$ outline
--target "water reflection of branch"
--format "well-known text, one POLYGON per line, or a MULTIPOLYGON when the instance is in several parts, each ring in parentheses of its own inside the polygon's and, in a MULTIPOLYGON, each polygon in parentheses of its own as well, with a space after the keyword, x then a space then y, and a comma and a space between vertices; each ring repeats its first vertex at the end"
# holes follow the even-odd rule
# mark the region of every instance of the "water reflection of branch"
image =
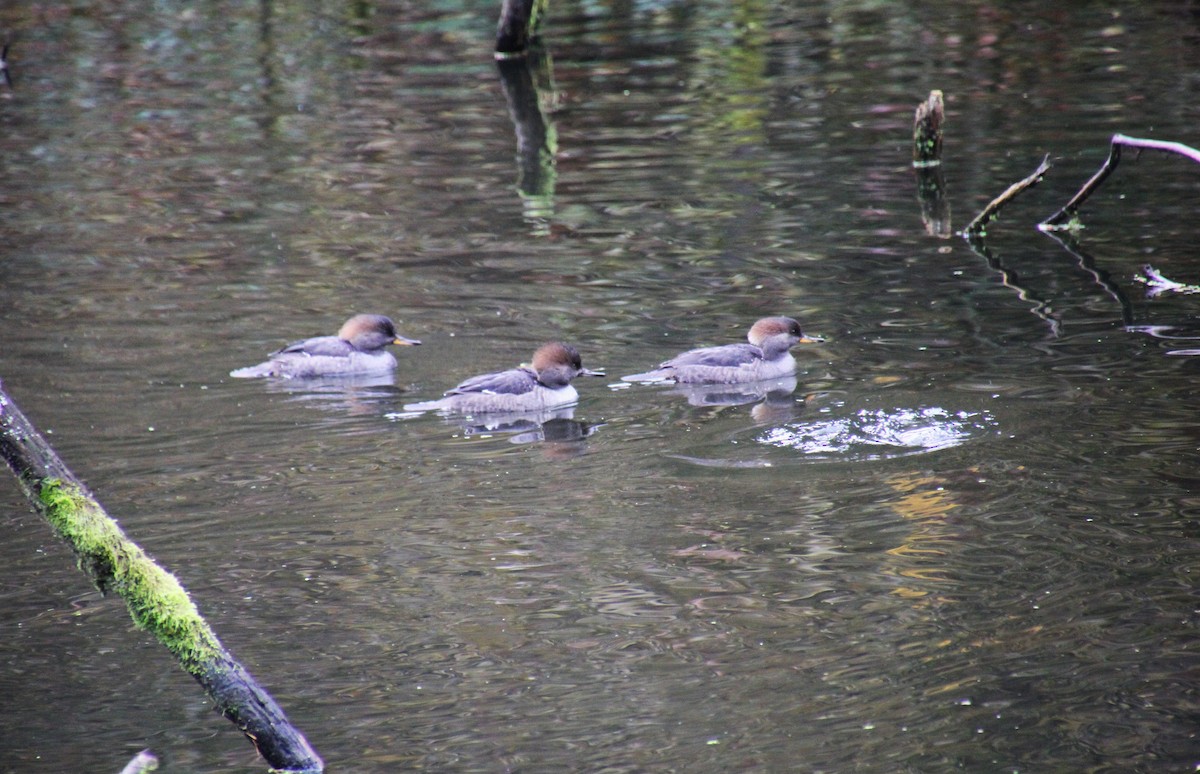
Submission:
POLYGON ((1017 291, 1018 296, 1021 300, 1031 304, 1031 312, 1048 323, 1052 333, 1055 337, 1059 336, 1061 328, 1061 322, 1055 315, 1048 301, 1040 297, 1022 285, 1018 274, 1004 265, 1000 260, 993 255, 990 249, 983 240, 972 236, 968 236, 967 242, 973 252, 985 259, 989 267, 998 272, 1004 285, 1017 291))
MULTIPOLYGON (((582 454, 587 450, 586 440, 604 426, 604 422, 590 423, 574 419, 575 405, 553 409, 519 412, 493 412, 476 415, 461 415, 453 412, 441 413, 444 423, 458 427, 464 437, 482 437, 505 436, 510 444, 541 444, 546 456, 561 458, 582 454)), ((410 419, 421 416, 424 412, 406 411, 388 414, 388 418, 396 420, 410 419)))
POLYGON ((518 190, 525 205, 524 211, 527 218, 540 224, 543 229, 545 220, 553 214, 553 200, 556 183, 555 159, 557 152, 557 136, 553 123, 547 120, 542 108, 543 99, 553 100, 554 96, 552 65, 549 53, 539 46, 532 46, 523 58, 497 60, 497 66, 517 139, 518 151, 518 190))
POLYGON ((1075 258, 1079 267, 1092 276, 1095 282, 1117 302, 1120 307, 1123 325, 1127 327, 1133 324, 1133 311, 1131 302, 1121 288, 1113 281, 1108 273, 1097 266, 1094 259, 1080 247, 1078 241, 1071 236, 1065 234, 1061 237, 1058 232, 1050 231, 1045 232, 1075 258))

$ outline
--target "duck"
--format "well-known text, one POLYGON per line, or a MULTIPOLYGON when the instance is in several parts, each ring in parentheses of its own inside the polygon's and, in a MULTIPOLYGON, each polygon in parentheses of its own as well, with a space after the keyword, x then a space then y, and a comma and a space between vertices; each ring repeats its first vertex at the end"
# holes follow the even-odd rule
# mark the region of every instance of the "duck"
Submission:
POLYGON ((503 371, 476 376, 464 381, 445 393, 443 399, 407 404, 403 408, 407 411, 437 411, 469 414, 490 413, 538 412, 576 404, 579 395, 571 382, 576 376, 605 376, 604 371, 584 369, 579 351, 573 346, 560 342, 549 342, 536 349, 530 364, 503 371))
POLYGON ((269 355, 268 360, 259 364, 231 371, 230 376, 236 378, 276 377, 289 378, 364 376, 389 373, 397 367, 396 358, 385 349, 388 345, 409 346, 421 345, 420 341, 399 335, 392 320, 386 316, 375 314, 357 314, 346 320, 336 335, 315 337, 295 342, 269 355))
POLYGON ((673 382, 683 384, 737 384, 785 378, 795 373, 797 363, 789 350, 797 344, 823 343, 822 338, 805 336, 795 318, 783 316, 773 316, 756 320, 747 334, 748 343, 741 343, 692 349, 661 363, 654 370, 620 377, 622 381, 641 383, 673 382))

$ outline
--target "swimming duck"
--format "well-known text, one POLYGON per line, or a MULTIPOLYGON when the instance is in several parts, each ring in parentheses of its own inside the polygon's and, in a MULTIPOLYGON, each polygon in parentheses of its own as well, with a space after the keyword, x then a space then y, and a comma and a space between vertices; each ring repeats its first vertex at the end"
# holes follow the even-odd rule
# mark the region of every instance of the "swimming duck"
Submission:
POLYGON ((237 378, 274 377, 295 378, 333 376, 359 376, 386 373, 394 369, 397 364, 395 357, 385 349, 389 344, 404 346, 421 345, 420 341, 398 335, 392 320, 383 315, 359 314, 348 319, 341 327, 336 336, 322 336, 299 341, 270 354, 268 360, 260 364, 231 371, 230 376, 237 378))
POLYGON ((733 384, 783 378, 792 374, 796 371, 796 362, 789 349, 799 343, 820 343, 823 339, 805 336, 796 320, 789 317, 776 316, 759 319, 749 330, 746 343, 700 348, 681 353, 650 371, 621 377, 624 382, 674 382, 686 384, 733 384))
POLYGON ((467 413, 539 411, 574 404, 578 399, 577 390, 569 383, 577 376, 604 376, 603 372, 583 368, 580 355, 573 346, 553 341, 542 346, 534 353, 531 365, 469 378, 444 394, 442 399, 404 405, 406 411, 449 411, 467 413))

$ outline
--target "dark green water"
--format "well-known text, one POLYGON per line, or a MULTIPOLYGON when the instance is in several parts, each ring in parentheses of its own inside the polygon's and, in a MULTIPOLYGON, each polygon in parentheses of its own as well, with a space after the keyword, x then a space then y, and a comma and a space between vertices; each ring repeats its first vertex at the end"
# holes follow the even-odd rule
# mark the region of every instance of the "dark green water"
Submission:
MULTIPOLYGON (((1192 771, 1199 762, 1196 575, 1200 570, 1196 359, 1200 294, 1147 291, 1144 264, 1181 283, 1200 283, 1200 169, 1181 157, 1131 154, 1082 213, 1087 227, 1074 253, 1036 230, 1102 162, 1113 132, 1197 144, 1200 20, 1188 6, 788 3, 552 4, 534 103, 520 103, 522 71, 502 72, 490 55, 497 3, 17 3, 0 8, 16 89, 0 89, 0 375, 7 389, 135 539, 182 579, 225 642, 271 691, 335 771, 1192 771), (754 318, 789 313, 828 342, 802 351, 798 390, 768 403, 713 406, 692 395, 616 382, 685 348, 738 341, 754 318), (516 365, 546 339, 570 340, 610 378, 583 380, 573 416, 520 433, 402 414, 403 403, 435 396, 469 375, 516 365), (400 350, 396 378, 373 384, 276 384, 230 380, 227 373, 292 340, 331 331, 354 311, 387 313, 424 347, 400 350), (946 184, 955 229, 1049 153, 1053 170, 991 226, 987 254, 925 233, 910 156, 911 110, 935 87, 947 93, 946 184), (539 104, 554 167, 517 146, 539 104)), ((6 579, 0 587, 0 771, 117 771, 140 748, 154 748, 168 772, 264 771, 252 748, 112 599, 99 598, 12 484, 0 484, 6 579)))

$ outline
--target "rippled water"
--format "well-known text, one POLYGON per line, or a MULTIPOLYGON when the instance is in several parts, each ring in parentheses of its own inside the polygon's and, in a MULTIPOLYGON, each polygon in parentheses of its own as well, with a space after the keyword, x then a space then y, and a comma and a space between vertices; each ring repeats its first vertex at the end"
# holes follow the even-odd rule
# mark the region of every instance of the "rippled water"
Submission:
MULTIPOLYGON (((1033 8, 790 3, 553 5, 546 27, 547 58, 530 70, 491 61, 494 3, 213 3, 8 4, 0 8, 16 89, 0 88, 1 374, 5 387, 136 540, 181 578, 226 643, 268 688, 336 771, 1184 771, 1196 767, 1197 463, 1195 165, 1179 157, 1131 154, 1084 210, 1079 243, 1061 243, 1034 230, 1101 164, 1113 132, 1195 143, 1196 17, 1184 6, 1033 8), (571 340, 609 378, 580 380, 580 405, 551 417, 466 421, 402 411, 475 373, 517 365, 548 339, 571 340), (827 342, 798 349, 798 380, 747 391, 704 391, 619 383, 686 347, 739 341, 757 316, 791 313, 827 342), (387 313, 424 347, 401 350, 395 379, 300 384, 229 380, 227 373, 294 339, 333 331, 352 310, 387 313), (1051 174, 1004 212, 982 247, 926 235, 908 150, 912 109, 934 87, 947 93, 946 188, 954 228, 1050 153, 1051 174)), ((0 488, 9 528, 0 657, 0 771, 118 770, 139 748, 156 749, 168 771, 263 770, 252 749, 113 600, 98 597, 13 486, 0 488)))

